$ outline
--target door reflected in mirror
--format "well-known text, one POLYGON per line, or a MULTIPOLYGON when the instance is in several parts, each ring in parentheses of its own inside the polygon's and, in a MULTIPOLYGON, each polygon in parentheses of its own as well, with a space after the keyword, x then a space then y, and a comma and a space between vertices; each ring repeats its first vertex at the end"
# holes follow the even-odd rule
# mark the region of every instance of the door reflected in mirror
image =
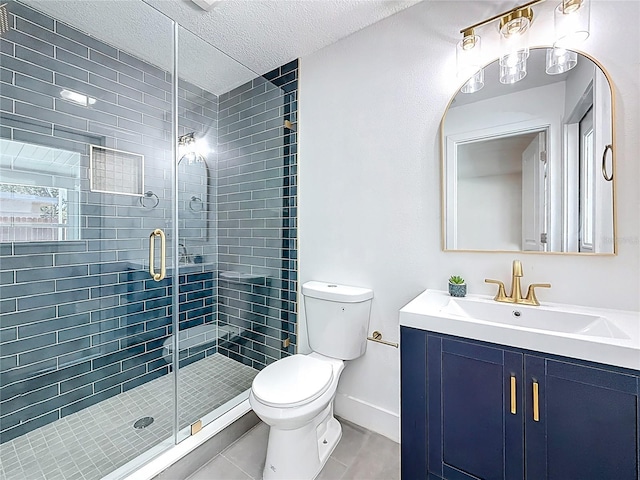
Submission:
POLYGON ((531 49, 528 76, 511 86, 498 82, 498 60, 485 67, 485 88, 472 94, 458 92, 452 100, 442 122, 443 216, 443 246, 445 250, 517 251, 615 254, 613 151, 613 107, 612 90, 606 75, 598 65, 587 56, 578 53, 578 64, 566 73, 551 75, 545 73, 546 48, 531 49))

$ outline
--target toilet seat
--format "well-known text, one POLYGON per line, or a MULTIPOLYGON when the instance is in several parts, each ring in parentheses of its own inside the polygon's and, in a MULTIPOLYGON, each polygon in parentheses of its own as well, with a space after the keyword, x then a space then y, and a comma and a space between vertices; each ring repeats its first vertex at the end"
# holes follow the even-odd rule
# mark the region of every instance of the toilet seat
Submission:
POLYGON ((330 363, 306 355, 296 354, 282 359, 271 364, 257 374, 253 381, 252 392, 256 399, 265 405, 274 407, 285 408, 295 407, 309 403, 322 395, 329 387, 333 378, 333 369, 330 363))

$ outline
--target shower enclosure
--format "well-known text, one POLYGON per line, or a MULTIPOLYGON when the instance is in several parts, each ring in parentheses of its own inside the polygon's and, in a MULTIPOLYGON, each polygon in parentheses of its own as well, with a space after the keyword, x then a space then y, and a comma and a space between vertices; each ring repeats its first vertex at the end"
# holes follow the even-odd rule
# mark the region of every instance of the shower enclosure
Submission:
POLYGON ((135 467, 135 458, 147 460, 178 443, 246 398, 253 376, 269 363, 295 352, 297 299, 296 188, 297 60, 266 73, 250 71, 142 0, 67 1, 11 0, 3 7, 9 23, 0 40, 0 479, 81 479, 116 478, 135 467))

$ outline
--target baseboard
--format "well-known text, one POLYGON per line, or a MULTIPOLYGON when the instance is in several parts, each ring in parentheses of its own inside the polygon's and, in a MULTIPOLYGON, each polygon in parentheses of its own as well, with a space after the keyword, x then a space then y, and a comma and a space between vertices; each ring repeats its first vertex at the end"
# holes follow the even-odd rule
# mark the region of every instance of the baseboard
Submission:
POLYGON ((400 420, 398 414, 382 408, 360 399, 344 394, 338 393, 335 398, 334 407, 335 415, 343 418, 353 423, 361 426, 369 430, 380 434, 398 443, 400 442, 400 420))

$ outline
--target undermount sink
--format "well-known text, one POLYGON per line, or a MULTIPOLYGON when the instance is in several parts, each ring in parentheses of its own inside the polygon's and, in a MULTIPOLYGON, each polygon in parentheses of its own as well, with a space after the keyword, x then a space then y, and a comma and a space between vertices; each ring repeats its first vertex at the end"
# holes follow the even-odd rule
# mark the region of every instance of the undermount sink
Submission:
POLYGON ((640 370, 640 313, 636 312, 549 303, 537 306, 495 302, 491 296, 470 294, 463 298, 453 297, 446 292, 437 290, 426 290, 402 308, 399 315, 400 325, 461 338, 466 338, 563 356, 640 370))
POLYGON ((605 317, 596 315, 572 312, 546 308, 542 306, 534 307, 467 298, 463 299, 450 299, 448 303, 440 309, 440 313, 471 319, 554 332, 558 332, 623 339, 630 339, 625 333, 605 317))

